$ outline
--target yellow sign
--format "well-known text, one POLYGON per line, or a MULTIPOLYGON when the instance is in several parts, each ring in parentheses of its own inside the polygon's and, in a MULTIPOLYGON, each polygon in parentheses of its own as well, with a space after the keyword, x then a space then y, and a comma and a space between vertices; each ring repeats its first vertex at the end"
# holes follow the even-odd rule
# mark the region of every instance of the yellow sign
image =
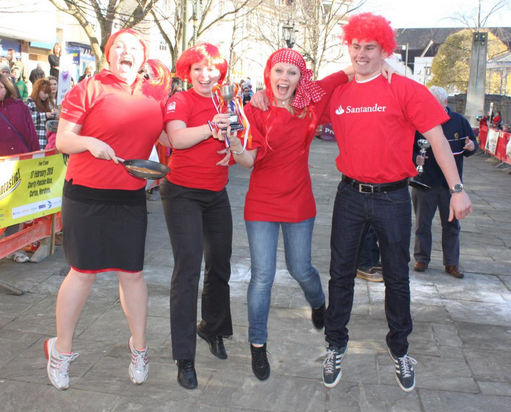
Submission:
POLYGON ((60 211, 61 207, 63 186, 66 168, 62 154, 57 154, 50 156, 35 156, 34 158, 21 160, 8 160, 0 162, 0 229, 60 211))

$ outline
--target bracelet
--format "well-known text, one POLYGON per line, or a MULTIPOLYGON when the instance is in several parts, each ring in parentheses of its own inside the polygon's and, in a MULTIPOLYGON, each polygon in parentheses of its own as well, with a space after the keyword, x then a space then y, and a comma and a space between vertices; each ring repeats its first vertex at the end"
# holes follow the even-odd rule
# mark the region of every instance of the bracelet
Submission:
POLYGON ((201 126, 201 131, 203 140, 207 140, 211 135, 206 135, 204 131, 204 125, 201 126))
POLYGON ((245 149, 244 147, 241 151, 235 151, 231 149, 231 153, 236 154, 234 155, 239 155, 244 154, 242 153, 246 150, 245 149))

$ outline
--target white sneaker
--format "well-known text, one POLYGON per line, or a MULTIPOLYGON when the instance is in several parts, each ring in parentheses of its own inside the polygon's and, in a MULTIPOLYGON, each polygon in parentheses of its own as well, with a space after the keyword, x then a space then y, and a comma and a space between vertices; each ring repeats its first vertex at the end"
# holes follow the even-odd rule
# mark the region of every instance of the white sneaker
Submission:
POLYGON ((59 390, 66 390, 69 386, 69 368, 70 362, 74 361, 79 356, 77 352, 70 355, 62 355, 55 349, 57 337, 45 340, 44 347, 45 354, 47 361, 47 374, 52 384, 59 390))
POLYGON ((131 362, 129 368, 129 376, 131 381, 135 384, 139 385, 145 382, 147 378, 149 371, 149 364, 147 352, 147 348, 143 351, 139 351, 134 348, 133 343, 133 339, 131 336, 128 343, 131 354, 131 362))

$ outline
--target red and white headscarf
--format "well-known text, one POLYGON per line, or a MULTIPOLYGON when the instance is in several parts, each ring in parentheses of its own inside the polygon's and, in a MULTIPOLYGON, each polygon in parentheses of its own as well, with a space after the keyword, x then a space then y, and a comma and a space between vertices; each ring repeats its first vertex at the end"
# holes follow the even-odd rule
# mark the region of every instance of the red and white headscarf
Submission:
POLYGON ((294 99, 290 105, 302 110, 312 102, 318 102, 326 93, 318 86, 316 82, 312 80, 312 70, 306 68, 306 64, 304 59, 301 54, 292 49, 286 48, 278 50, 271 55, 267 63, 267 74, 269 78, 269 73, 275 64, 280 63, 285 63, 294 65, 299 69, 302 76, 297 86, 294 99))

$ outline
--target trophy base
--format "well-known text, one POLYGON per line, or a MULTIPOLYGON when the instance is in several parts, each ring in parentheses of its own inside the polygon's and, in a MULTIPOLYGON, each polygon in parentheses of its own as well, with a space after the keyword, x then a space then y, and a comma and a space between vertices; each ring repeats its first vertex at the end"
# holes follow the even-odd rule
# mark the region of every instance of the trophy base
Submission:
POLYGON ((420 190, 427 191, 431 190, 431 188, 430 186, 411 178, 409 181, 409 186, 416 188, 420 190))
MULTIPOLYGON (((240 123, 234 122, 236 123, 230 123, 230 125, 231 131, 236 130, 243 130, 244 128, 244 126, 240 123)), ((225 130, 228 128, 223 128, 220 130, 225 130)))

